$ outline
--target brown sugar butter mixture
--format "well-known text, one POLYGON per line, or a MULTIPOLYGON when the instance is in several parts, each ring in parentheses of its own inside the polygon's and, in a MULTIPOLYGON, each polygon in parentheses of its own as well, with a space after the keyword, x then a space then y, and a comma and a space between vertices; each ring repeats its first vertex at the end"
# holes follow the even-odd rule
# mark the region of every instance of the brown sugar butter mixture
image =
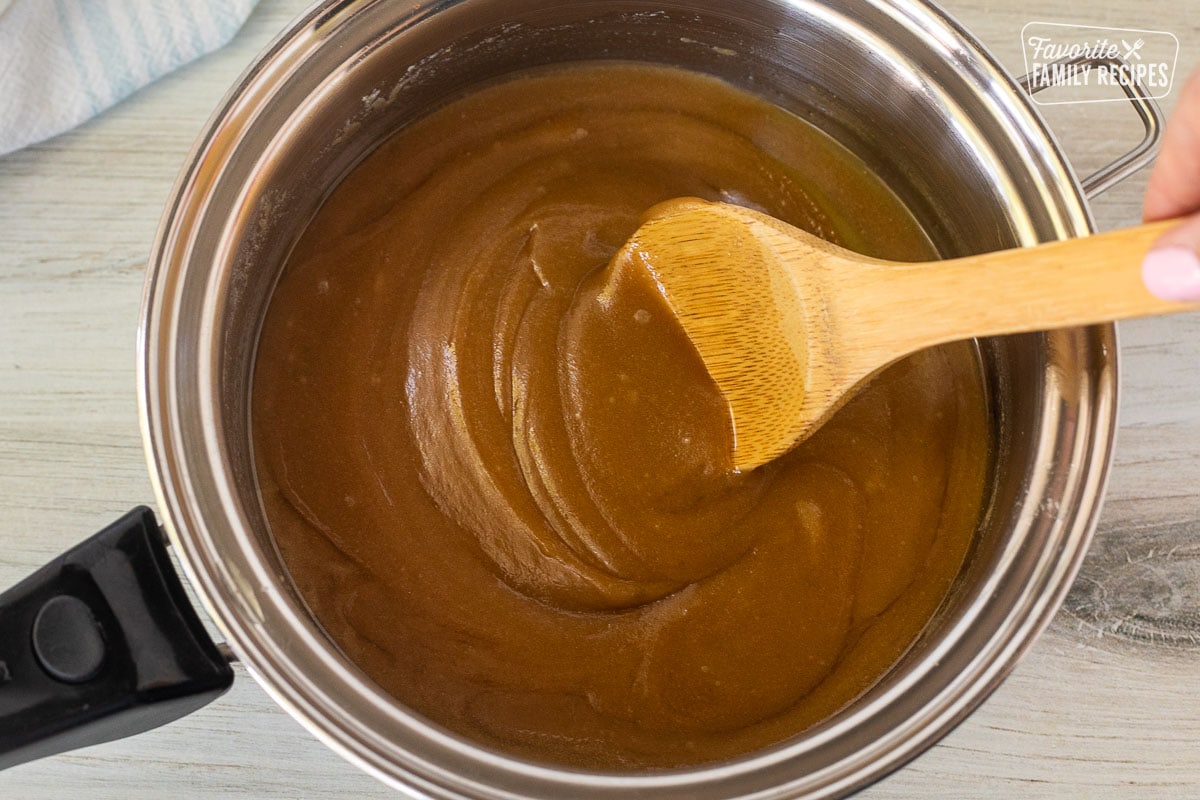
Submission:
POLYGON ((832 715, 879 679, 915 639, 948 590, 965 557, 983 502, 990 453, 986 407, 977 352, 966 343, 921 353, 888 369, 799 449, 747 475, 731 471, 729 412, 686 338, 646 279, 605 267, 651 205, 689 195, 751 206, 866 254, 897 259, 929 258, 933 249, 907 210, 859 161, 807 122, 715 79, 662 67, 609 63, 534 72, 475 90, 398 133, 349 174, 316 215, 287 263, 265 319, 254 376, 252 427, 263 507, 293 581, 330 638, 379 685, 423 716, 477 742, 526 757, 593 768, 673 767, 723 759, 776 743, 832 715))

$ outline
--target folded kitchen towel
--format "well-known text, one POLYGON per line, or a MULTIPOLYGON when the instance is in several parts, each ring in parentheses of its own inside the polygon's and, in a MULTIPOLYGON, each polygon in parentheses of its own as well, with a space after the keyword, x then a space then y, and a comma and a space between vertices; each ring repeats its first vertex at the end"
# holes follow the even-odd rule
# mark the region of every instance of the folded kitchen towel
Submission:
POLYGON ((92 117, 165 74, 227 43, 243 23, 258 0, 0 0, 0 155, 61 133, 92 117))

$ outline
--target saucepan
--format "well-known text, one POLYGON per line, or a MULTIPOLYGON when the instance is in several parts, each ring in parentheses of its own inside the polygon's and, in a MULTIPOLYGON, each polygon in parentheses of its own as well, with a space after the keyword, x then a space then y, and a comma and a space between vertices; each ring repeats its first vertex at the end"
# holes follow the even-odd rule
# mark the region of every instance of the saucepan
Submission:
POLYGON ((138 375, 143 436, 163 527, 141 508, 0 597, 0 766, 143 730, 199 707, 229 686, 235 657, 282 706, 342 756, 397 788, 432 798, 781 798, 843 795, 902 765, 951 729, 993 690, 1056 612, 1078 569, 1096 520, 1112 454, 1118 383, 1115 331, 1109 325, 982 341, 995 449, 988 499, 969 558, 948 598, 909 651, 876 685, 832 718, 792 739, 730 761, 680 770, 601 774, 520 760, 445 731, 389 697, 342 654, 313 619, 289 579, 260 509, 250 444, 248 402, 257 331, 288 250, 336 182, 388 135, 473 86, 522 68, 577 60, 618 59, 673 64, 713 75, 760 94, 819 126, 860 157, 909 205, 943 255, 960 255, 1089 233, 1088 198, 1152 158, 1158 111, 1130 91, 1148 138, 1096 177, 1080 182, 1024 90, 968 33, 939 10, 919 0, 443 0, 413 4, 379 0, 340 0, 317 5, 272 44, 231 91, 200 138, 170 197, 152 254, 139 333, 138 375), (167 554, 164 536, 225 642, 215 645, 191 607, 167 554))

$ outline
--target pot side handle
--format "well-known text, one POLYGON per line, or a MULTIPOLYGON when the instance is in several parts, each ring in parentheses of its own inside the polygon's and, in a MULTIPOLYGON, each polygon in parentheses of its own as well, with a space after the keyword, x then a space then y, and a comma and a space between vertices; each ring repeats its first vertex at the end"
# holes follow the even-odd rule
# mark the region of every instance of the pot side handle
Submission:
MULTIPOLYGON (((1148 88, 1138 79, 1131 82, 1120 82, 1120 86, 1144 125, 1144 135, 1141 141, 1130 150, 1115 160, 1082 179, 1080 185, 1086 197, 1092 199, 1118 184, 1152 162, 1157 155, 1165 122, 1161 109, 1148 88)), ((1129 67, 1129 61, 1119 56, 1083 56, 1063 58, 1051 64, 1129 67)), ((1043 84, 1035 85, 1031 73, 1018 78, 1017 82, 1027 94, 1031 96, 1051 87, 1043 84)))
POLYGON ((202 625, 172 565, 152 510, 140 506, 0 595, 0 769, 75 748, 101 743, 146 731, 197 710, 226 691, 232 683, 233 671, 202 625))

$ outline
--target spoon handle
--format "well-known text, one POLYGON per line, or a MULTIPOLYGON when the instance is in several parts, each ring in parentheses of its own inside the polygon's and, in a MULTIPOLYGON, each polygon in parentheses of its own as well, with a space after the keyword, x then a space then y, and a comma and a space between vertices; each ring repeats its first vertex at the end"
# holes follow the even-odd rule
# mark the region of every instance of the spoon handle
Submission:
POLYGON ((864 263, 861 279, 853 279, 852 296, 845 301, 855 307, 856 325, 872 325, 867 315, 877 315, 878 329, 896 333, 879 344, 884 353, 861 354, 876 366, 898 356, 936 344, 968 338, 1092 324, 1128 318, 1180 312, 1200 306, 1158 299, 1143 286, 1140 264, 1155 241, 1176 222, 1166 221, 1034 246, 922 264, 864 263))

